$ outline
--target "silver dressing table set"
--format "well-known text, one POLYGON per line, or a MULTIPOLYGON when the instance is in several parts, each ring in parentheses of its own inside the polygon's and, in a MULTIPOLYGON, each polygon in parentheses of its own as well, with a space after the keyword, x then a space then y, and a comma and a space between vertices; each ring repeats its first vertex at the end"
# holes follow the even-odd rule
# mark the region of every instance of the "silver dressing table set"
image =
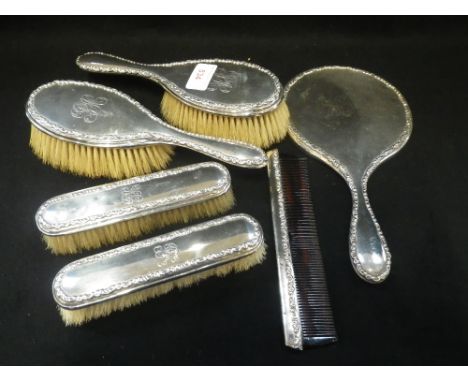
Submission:
MULTIPOLYGON (((114 173, 118 181, 52 198, 40 207, 36 216, 37 225, 52 251, 72 253, 125 241, 132 243, 74 261, 59 272, 52 286, 54 298, 67 325, 77 325, 135 304, 178 287, 186 286, 213 275, 222 276, 230 272, 246 270, 262 261, 265 254, 262 228, 254 218, 245 214, 228 215, 184 228, 165 235, 141 241, 137 237, 165 226, 223 214, 233 206, 235 190, 227 167, 215 162, 206 162, 176 169, 163 170, 173 154, 172 145, 196 151, 229 165, 258 170, 258 176, 269 176, 282 312, 286 345, 295 349, 337 342, 321 258, 315 256, 319 241, 298 243, 308 232, 299 231, 305 218, 315 219, 310 212, 292 196, 301 193, 302 183, 292 180, 293 165, 275 149, 266 152, 261 148, 245 142, 189 132, 171 125, 156 116, 135 100, 115 89, 86 82, 60 80, 41 86, 31 94, 26 107, 26 115, 41 136, 41 147, 33 149, 46 163, 84 176, 114 174, 106 155, 154 146, 152 154, 161 162, 147 168, 144 174, 131 174, 138 162, 114 173), (312 281, 317 274, 316 287, 299 280, 306 262, 310 273, 306 274, 312 281), (86 147, 75 154, 70 147, 86 147), (66 156, 70 162, 58 163, 61 156, 66 156), (298 221, 295 210, 302 210, 298 221), (54 147, 56 140, 64 145, 54 147)), ((167 64, 143 64, 102 53, 92 53, 80 56, 77 62, 83 70, 140 76, 156 82, 179 101, 204 113, 242 120, 271 113, 283 103, 289 110, 288 135, 305 153, 324 162, 344 178, 351 192, 352 206, 349 239, 349 254, 354 271, 363 281, 374 284, 383 282, 391 273, 391 253, 367 192, 368 179, 381 163, 398 152, 409 139, 412 128, 411 112, 405 99, 395 87, 374 74, 350 67, 330 66, 307 70, 292 79, 283 89, 277 77, 268 70, 254 64, 228 60, 196 60, 167 64), (186 86, 200 63, 213 72, 206 81, 206 91, 186 86), (216 77, 217 72, 237 75, 216 77)), ((111 160, 118 165, 129 163, 123 153, 111 160)), ((270 245, 269 256, 274 252, 270 245)))

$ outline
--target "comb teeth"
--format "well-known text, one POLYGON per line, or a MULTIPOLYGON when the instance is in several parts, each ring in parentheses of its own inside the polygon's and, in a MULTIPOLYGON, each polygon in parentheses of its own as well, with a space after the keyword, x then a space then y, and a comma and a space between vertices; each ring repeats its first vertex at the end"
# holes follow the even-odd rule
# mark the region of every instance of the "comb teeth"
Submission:
POLYGON ((327 288, 323 263, 319 244, 314 211, 310 196, 310 185, 308 171, 307 158, 280 157, 281 176, 292 261, 295 276, 299 314, 302 328, 302 340, 304 345, 312 346, 336 342, 337 338, 332 311, 327 288))

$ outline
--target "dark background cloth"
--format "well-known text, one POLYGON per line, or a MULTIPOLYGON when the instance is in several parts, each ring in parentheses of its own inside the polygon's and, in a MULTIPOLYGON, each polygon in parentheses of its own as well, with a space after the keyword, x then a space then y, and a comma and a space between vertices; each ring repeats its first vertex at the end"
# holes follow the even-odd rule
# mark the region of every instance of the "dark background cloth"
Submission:
MULTIPOLYGON (((468 333, 466 328, 468 308, 467 250, 467 190, 468 26, 467 18, 323 17, 139 17, 40 17, 34 18, 2 18, 0 25, 0 59, 1 160, 0 205, 2 227, 0 245, 0 364, 173 364, 270 365, 465 364, 467 359, 468 333), (342 178, 316 159, 309 159, 313 200, 339 340, 335 345, 298 352, 284 347, 267 171, 230 167, 237 204, 233 211, 249 213, 262 223, 268 248, 266 261, 248 272, 207 280, 184 290, 178 290, 144 304, 76 328, 64 327, 51 294, 51 283, 57 270, 78 257, 55 257, 45 250, 33 218, 40 204, 52 196, 106 182, 62 173, 42 164, 28 148, 29 124, 23 111, 28 96, 37 86, 56 79, 86 80, 112 86, 126 92, 158 115, 162 88, 144 79, 84 73, 74 65, 75 57, 87 51, 103 51, 147 63, 218 57, 251 61, 273 70, 284 84, 304 70, 325 65, 347 65, 374 72, 396 86, 407 99, 415 119, 412 137, 400 153, 383 164, 370 178, 369 191, 371 202, 393 255, 393 269, 387 281, 380 285, 365 284, 354 272, 349 259, 348 238, 351 208, 350 192, 342 178)), ((170 168, 210 159, 178 148, 170 168)), ((281 152, 302 155, 302 151, 288 139, 279 146, 281 152)), ((178 226, 160 230, 167 233, 178 226)))

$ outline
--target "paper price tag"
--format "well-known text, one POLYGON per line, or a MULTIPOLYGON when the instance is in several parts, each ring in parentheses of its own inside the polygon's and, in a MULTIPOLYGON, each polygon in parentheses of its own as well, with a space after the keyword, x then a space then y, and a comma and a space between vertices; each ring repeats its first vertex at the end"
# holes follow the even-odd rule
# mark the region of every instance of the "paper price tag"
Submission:
POLYGON ((188 89, 205 91, 207 89, 210 82, 217 68, 217 65, 211 64, 205 64, 201 63, 197 64, 190 77, 187 82, 185 87, 188 89))

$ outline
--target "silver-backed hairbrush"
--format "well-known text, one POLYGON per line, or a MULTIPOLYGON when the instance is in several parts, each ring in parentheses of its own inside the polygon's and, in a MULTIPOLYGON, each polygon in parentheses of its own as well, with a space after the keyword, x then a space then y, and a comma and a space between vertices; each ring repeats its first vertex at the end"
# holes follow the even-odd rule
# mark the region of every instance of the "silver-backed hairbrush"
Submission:
POLYGON ((92 249, 134 238, 172 224, 188 222, 195 219, 217 215, 230 209, 234 204, 234 197, 231 186, 230 175, 227 169, 219 163, 206 162, 158 172, 151 174, 113 182, 60 195, 52 198, 43 203, 38 210, 35 217, 37 226, 41 232, 48 248, 55 254, 73 254, 85 249, 92 249))
POLYGON ((183 288, 211 276, 223 276, 233 271, 237 272, 244 271, 261 262, 264 258, 265 248, 261 226, 254 218, 244 214, 237 214, 223 217, 111 250, 78 260, 67 265, 55 276, 52 287, 53 296, 58 305, 62 318, 66 325, 79 325, 96 318, 106 316, 117 310, 122 310, 168 292, 174 288, 183 288))
POLYGON ((162 86, 165 91, 161 105, 161 113, 172 124, 190 132, 223 138, 243 141, 261 147, 267 147, 284 139, 287 134, 289 113, 283 98, 283 89, 277 77, 270 71, 254 63, 222 59, 202 59, 160 64, 144 64, 100 52, 90 52, 78 57, 76 61, 80 68, 93 72, 134 75, 152 80, 162 86))
POLYGON ((202 136, 177 129, 164 122, 127 95, 112 88, 86 82, 58 80, 41 86, 32 93, 27 103, 26 114, 32 124, 30 144, 35 154, 41 158, 44 162, 62 170, 92 177, 100 177, 121 178, 144 174, 166 167, 172 155, 172 145, 184 147, 236 166, 251 168, 259 168, 266 165, 266 155, 260 148, 244 143, 202 136))

